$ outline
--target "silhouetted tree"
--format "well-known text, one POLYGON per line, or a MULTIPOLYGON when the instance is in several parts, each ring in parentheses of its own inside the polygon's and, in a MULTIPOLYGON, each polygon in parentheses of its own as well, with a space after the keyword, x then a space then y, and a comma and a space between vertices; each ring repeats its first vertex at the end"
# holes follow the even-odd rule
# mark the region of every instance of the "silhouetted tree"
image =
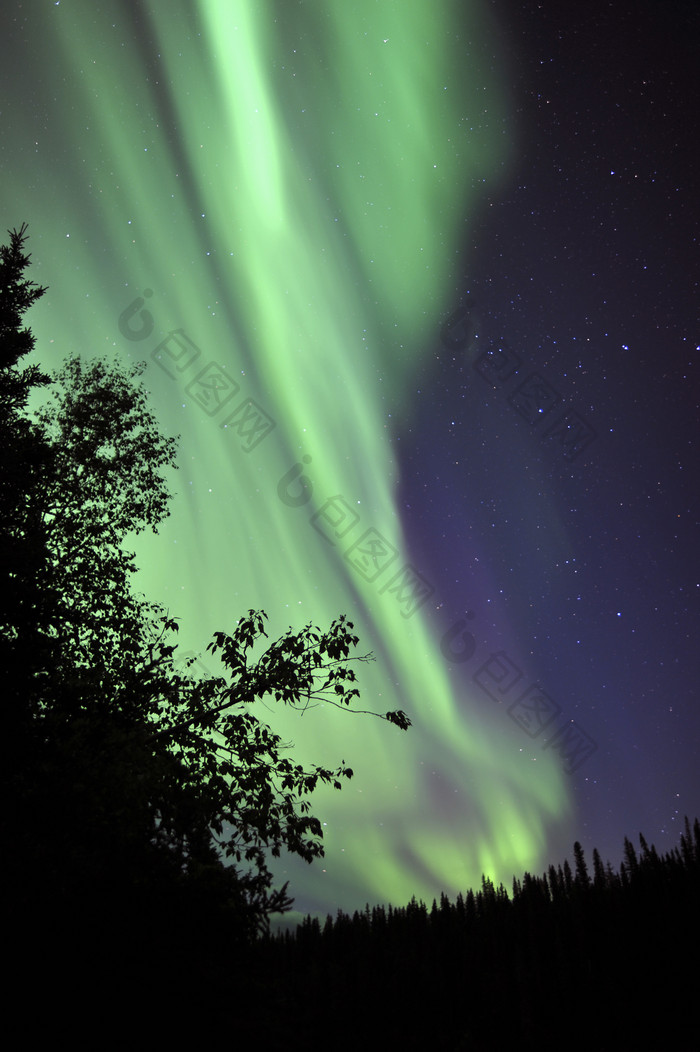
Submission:
MULTIPOLYGON (((311 626, 286 633, 253 657, 265 633, 265 612, 248 611, 231 634, 218 631, 208 649, 219 656, 225 675, 201 679, 175 663, 177 620, 133 591, 134 556, 122 547, 129 534, 156 528, 169 511, 165 472, 175 465, 175 440, 161 435, 138 378, 144 366, 126 369, 117 362, 69 360, 53 377, 53 396, 31 419, 26 406, 30 392, 50 380, 35 367, 20 369, 21 359, 35 345, 29 329, 21 329, 23 314, 44 291, 24 279, 26 227, 20 228, 0 254, 0 404, 3 408, 0 474, 1 583, 0 640, 13 718, 13 753, 4 842, 14 905, 27 917, 33 912, 84 916, 87 931, 111 918, 113 934, 127 916, 144 925, 146 917, 203 916, 215 908, 243 943, 267 925, 269 915, 292 905, 285 888, 274 888, 268 860, 286 849, 310 862, 323 853, 321 824, 310 812, 309 795, 322 782, 339 789, 353 771, 342 762, 337 768, 295 765, 280 737, 252 713, 253 702, 265 699, 303 708, 318 699, 346 710, 359 695, 351 653, 359 640, 343 615, 325 632, 311 626)), ((411 721, 401 711, 376 715, 406 730, 411 721)))
POLYGON ((575 884, 580 889, 588 889, 590 882, 587 865, 582 846, 577 840, 574 844, 575 874, 575 884))
POLYGON ((606 887, 607 881, 605 869, 600 855, 597 848, 593 848, 593 855, 594 877, 594 885, 597 890, 601 890, 606 887))
POLYGON ((564 886, 567 896, 570 896, 573 886, 573 878, 568 860, 566 858, 563 865, 563 880, 564 886))
POLYGON ((625 835, 623 844, 625 867, 630 877, 633 877, 637 871, 638 867, 638 859, 633 844, 625 835))
POLYGON ((50 383, 49 378, 35 366, 27 366, 22 360, 33 350, 35 341, 31 331, 23 324, 24 314, 47 291, 23 276, 31 257, 25 252, 26 224, 10 232, 9 245, 0 246, 0 653, 5 700, 4 725, 9 738, 18 744, 11 752, 9 778, 22 777, 22 764, 13 764, 29 731, 31 709, 26 687, 19 702, 15 684, 20 673, 26 685, 42 662, 50 658, 42 631, 47 622, 47 557, 44 528, 40 508, 40 498, 51 464, 51 452, 39 428, 27 417, 26 408, 30 394, 50 383))

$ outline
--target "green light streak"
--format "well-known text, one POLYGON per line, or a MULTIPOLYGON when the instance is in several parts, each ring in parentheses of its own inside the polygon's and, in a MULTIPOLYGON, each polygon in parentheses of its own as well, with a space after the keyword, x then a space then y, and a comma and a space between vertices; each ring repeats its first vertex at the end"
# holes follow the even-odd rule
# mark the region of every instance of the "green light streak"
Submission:
POLYGON ((415 366, 431 347, 460 286, 451 264, 485 189, 495 192, 510 157, 505 96, 494 71, 492 31, 481 4, 363 1, 300 5, 245 0, 149 6, 137 36, 121 8, 109 19, 84 1, 57 9, 51 62, 66 81, 64 139, 50 195, 47 170, 17 175, 13 200, 25 202, 35 256, 44 263, 37 279, 52 286, 32 321, 40 343, 62 355, 75 348, 144 358, 178 327, 203 351, 197 364, 173 381, 152 362, 147 379, 164 429, 182 434, 178 497, 160 537, 138 543, 142 587, 182 619, 181 648, 203 651, 214 630, 230 628, 249 607, 266 609, 275 631, 348 614, 377 663, 360 667, 363 708, 404 708, 416 724, 408 735, 341 713, 274 714, 275 727, 295 742, 298 758, 332 763, 344 757, 357 776, 344 792, 319 795, 317 812, 327 823, 327 860, 310 870, 291 864, 292 892, 306 891, 325 909, 454 893, 480 881, 482 871, 498 881, 545 865, 548 837, 570 814, 568 787, 556 756, 539 751, 537 763, 522 758, 529 742, 518 728, 445 662, 429 604, 408 619, 380 582, 365 581, 342 555, 363 531, 373 526, 398 552, 395 569, 407 561, 396 491, 399 476, 393 435, 411 419, 415 366), (232 405, 252 398, 275 420, 275 429, 250 453, 200 407, 184 386, 214 358, 242 388, 232 405), (360 519, 352 532, 332 545, 309 522, 335 495, 342 495, 360 519), (155 291, 146 306, 156 324, 148 340, 128 343, 118 331, 117 316, 147 287, 155 291), (294 507, 278 499, 277 485, 299 463, 314 489, 308 503, 294 507))

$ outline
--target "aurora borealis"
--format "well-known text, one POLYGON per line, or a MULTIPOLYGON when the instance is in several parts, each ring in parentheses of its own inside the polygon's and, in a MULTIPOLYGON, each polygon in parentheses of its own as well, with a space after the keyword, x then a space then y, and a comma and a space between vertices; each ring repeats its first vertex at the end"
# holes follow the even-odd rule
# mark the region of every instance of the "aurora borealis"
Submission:
POLYGON ((348 614, 373 662, 357 666, 362 709, 404 708, 414 723, 407 735, 370 718, 329 710, 269 713, 300 759, 332 765, 344 758, 356 775, 341 793, 318 792, 314 809, 324 823, 326 858, 312 867, 283 859, 279 869, 303 913, 455 894, 487 875, 504 882, 564 857, 574 838, 612 855, 637 827, 673 842, 675 812, 698 814, 698 731, 690 641, 697 607, 691 540, 694 509, 689 371, 697 366, 697 299, 673 277, 698 212, 688 203, 680 226, 665 221, 667 179, 685 203, 693 172, 681 142, 676 155, 658 145, 653 105, 642 124, 631 101, 665 53, 646 55, 654 14, 645 3, 636 32, 639 75, 620 80, 598 50, 586 59, 589 37, 615 47, 615 17, 593 8, 577 28, 553 26, 534 4, 400 0, 217 0, 8 4, 3 13, 2 229, 28 221, 34 278, 50 288, 30 316, 40 362, 51 367, 72 351, 149 361, 146 382, 164 432, 182 436, 171 516, 156 537, 135 539, 142 590, 180 619, 180 648, 203 654, 215 630, 229 630, 249 608, 266 610, 273 635, 348 614), (667 403, 655 422, 653 394, 662 371, 667 403), (638 236, 640 215, 648 221, 649 245, 638 236))

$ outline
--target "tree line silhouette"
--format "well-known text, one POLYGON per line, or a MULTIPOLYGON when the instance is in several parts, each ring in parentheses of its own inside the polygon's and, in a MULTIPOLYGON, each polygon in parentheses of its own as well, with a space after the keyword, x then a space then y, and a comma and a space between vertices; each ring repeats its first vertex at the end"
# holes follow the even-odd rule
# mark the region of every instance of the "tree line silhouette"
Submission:
MULTIPOLYGON (((616 871, 593 849, 591 874, 580 843, 574 843, 574 864, 550 865, 546 873, 514 878, 510 894, 484 875, 480 889, 459 894, 453 903, 444 894, 430 906, 413 898, 405 907, 367 905, 365 910, 320 919, 308 916, 296 930, 268 938, 259 948, 258 964, 264 974, 284 974, 284 989, 277 992, 277 1020, 294 1016, 303 1032, 335 1032, 347 1048, 362 1037, 401 1048, 472 1049, 514 1048, 699 1049, 697 996, 699 975, 697 945, 700 916, 700 822, 686 820, 679 846, 661 856, 640 833, 640 850, 624 838, 624 860, 616 871)), ((280 1027, 270 1037, 281 1042, 280 1027)))

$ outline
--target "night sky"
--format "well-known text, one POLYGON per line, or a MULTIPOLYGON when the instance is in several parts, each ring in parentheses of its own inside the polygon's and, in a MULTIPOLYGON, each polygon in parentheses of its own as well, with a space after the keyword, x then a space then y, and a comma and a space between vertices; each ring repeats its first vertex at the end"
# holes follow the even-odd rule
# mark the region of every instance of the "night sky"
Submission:
POLYGON ((358 665, 363 709, 404 709, 415 723, 407 734, 378 721, 329 709, 265 714, 305 761, 352 766, 353 782, 314 797, 328 852, 320 863, 279 862, 299 910, 326 912, 464 891, 487 873, 498 883, 564 860, 575 840, 619 865, 623 837, 641 832, 662 852, 677 843, 684 815, 700 815, 700 732, 696 660, 699 601, 697 461, 699 317, 698 8, 694 2, 487 3, 398 0, 208 0, 167 2, 4 3, 0 17, 2 60, 0 219, 3 231, 28 221, 33 278, 50 289, 28 318, 37 338, 36 360, 54 368, 71 352, 149 363, 145 378, 163 431, 182 436, 171 517, 154 538, 134 538, 142 589, 180 619, 180 652, 203 654, 214 630, 230 630, 249 608, 267 610, 271 634, 348 614, 375 662, 358 665))

